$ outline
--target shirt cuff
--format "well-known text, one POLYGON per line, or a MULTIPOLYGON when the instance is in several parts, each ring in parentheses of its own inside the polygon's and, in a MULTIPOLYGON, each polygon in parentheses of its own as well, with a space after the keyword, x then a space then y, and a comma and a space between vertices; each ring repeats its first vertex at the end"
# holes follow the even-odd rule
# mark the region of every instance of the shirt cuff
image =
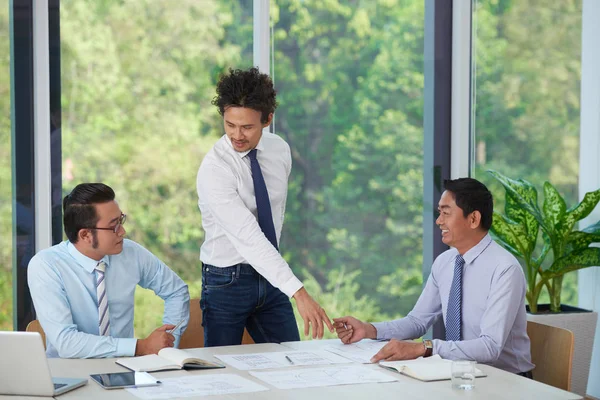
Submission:
POLYGON ((379 340, 384 340, 391 339, 391 335, 390 330, 388 326, 388 323, 384 322, 379 322, 381 323, 370 323, 375 327, 376 331, 376 339, 379 340))
POLYGON ((136 349, 137 343, 137 339, 131 338, 118 338, 117 341, 117 348, 114 355, 116 357, 131 356, 135 356, 136 349))
POLYGON ((455 345, 453 342, 445 341, 438 339, 433 339, 432 342, 433 347, 432 351, 432 355, 436 355, 437 354, 441 356, 443 358, 450 358, 449 355, 450 352, 455 345))
POLYGON ((296 277, 294 276, 290 279, 284 284, 279 287, 280 290, 290 298, 299 290, 303 287, 303 286, 302 282, 296 277))

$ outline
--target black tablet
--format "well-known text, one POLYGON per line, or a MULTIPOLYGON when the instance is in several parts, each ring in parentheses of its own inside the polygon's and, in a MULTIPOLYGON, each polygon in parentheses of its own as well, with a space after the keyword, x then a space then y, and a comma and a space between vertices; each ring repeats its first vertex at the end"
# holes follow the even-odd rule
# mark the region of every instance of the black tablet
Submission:
POLYGON ((105 389, 115 389, 133 387, 155 386, 161 383, 149 374, 145 372, 122 372, 120 373, 115 373, 95 374, 89 375, 93 380, 105 389))

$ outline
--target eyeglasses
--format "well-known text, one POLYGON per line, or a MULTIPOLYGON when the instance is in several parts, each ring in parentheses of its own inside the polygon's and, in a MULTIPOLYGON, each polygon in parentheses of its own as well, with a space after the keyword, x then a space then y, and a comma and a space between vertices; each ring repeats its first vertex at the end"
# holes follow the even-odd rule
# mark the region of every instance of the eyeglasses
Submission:
POLYGON ((121 214, 115 226, 113 227, 109 227, 105 228, 97 227, 89 228, 87 229, 105 230, 109 230, 115 232, 113 233, 117 233, 122 225, 126 222, 126 218, 127 218, 126 214, 122 213, 121 214))

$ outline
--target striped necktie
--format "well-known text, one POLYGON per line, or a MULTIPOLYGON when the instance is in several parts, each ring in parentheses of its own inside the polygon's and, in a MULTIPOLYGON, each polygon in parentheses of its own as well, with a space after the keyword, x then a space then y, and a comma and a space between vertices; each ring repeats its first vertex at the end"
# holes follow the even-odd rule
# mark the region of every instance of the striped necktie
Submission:
POLYGON ((273 220, 270 202, 267 188, 261 169, 260 165, 257 159, 257 150, 253 149, 248 153, 251 163, 251 171, 252 175, 256 201, 257 205, 258 223, 266 237, 270 241, 274 247, 278 250, 278 245, 273 220))
POLYGON ((105 277, 105 272, 106 264, 102 261, 98 263, 95 269, 97 273, 97 295, 98 303, 99 325, 99 334, 102 336, 110 336, 110 327, 108 306, 108 302, 106 294, 105 277))
POLYGON ((448 300, 446 319, 446 341, 460 341, 461 339, 462 289, 462 280, 463 268, 465 261, 463 257, 459 254, 455 259, 454 274, 448 300))

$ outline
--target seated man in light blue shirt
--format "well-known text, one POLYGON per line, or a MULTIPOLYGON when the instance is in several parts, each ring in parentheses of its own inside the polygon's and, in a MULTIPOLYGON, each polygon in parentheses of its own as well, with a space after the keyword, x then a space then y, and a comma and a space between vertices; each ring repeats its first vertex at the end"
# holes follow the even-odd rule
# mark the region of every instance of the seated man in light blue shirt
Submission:
POLYGON ((354 343, 364 338, 392 340, 373 356, 372 362, 383 360, 402 360, 437 354, 446 359, 473 360, 528 377, 534 366, 531 362, 530 343, 526 330, 527 322, 524 302, 526 287, 524 274, 517 259, 493 241, 488 233, 492 223, 493 209, 492 195, 483 184, 471 178, 444 181, 445 190, 441 197, 438 208, 440 214, 435 223, 441 228, 442 241, 451 248, 440 255, 435 261, 424 289, 415 306, 408 316, 394 321, 369 324, 348 316, 334 319, 337 336, 345 343, 354 343), (403 340, 421 337, 441 315, 446 326, 446 340, 426 340, 422 343, 403 340))
POLYGON ((123 226, 126 217, 115 200, 115 193, 109 186, 99 183, 85 183, 77 186, 63 199, 64 227, 68 240, 38 253, 31 259, 28 269, 28 283, 38 318, 47 337, 47 357, 92 358, 147 355, 157 353, 160 349, 176 345, 189 320, 189 294, 187 286, 175 273, 150 252, 135 242, 124 238, 126 232, 123 226), (163 324, 145 339, 134 339, 134 296, 136 285, 152 290, 165 301, 163 324))

